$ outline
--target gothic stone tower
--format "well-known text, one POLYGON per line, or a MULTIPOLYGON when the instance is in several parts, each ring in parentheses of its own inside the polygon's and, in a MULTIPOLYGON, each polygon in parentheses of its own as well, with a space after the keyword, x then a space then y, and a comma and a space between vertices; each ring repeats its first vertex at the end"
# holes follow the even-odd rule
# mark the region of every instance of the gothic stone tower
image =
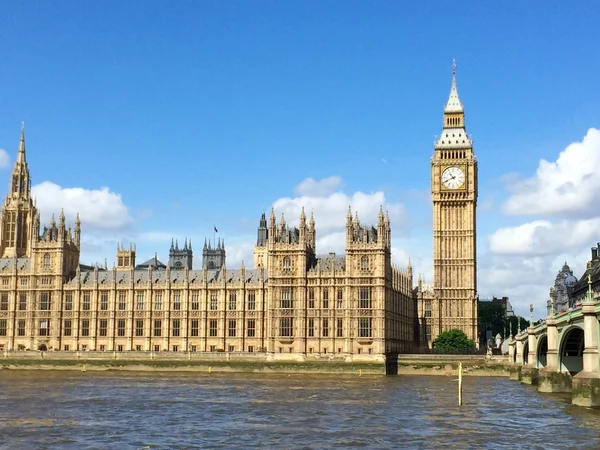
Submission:
POLYGON ((257 239, 256 244, 254 247, 254 268, 257 269, 263 268, 264 269, 268 269, 267 264, 267 252, 268 230, 266 216, 263 211, 261 217, 257 234, 257 239))
POLYGON ((432 324, 433 340, 439 333, 452 329, 460 329, 478 344, 478 307, 476 261, 476 208, 478 187, 477 176, 477 161, 473 151, 472 142, 466 133, 464 109, 458 95, 456 84, 456 66, 454 63, 450 95, 444 110, 442 134, 435 144, 435 151, 431 161, 431 188, 433 204, 434 268, 434 307, 437 323, 432 324))
POLYGON ((220 237, 215 245, 213 249, 209 240, 208 244, 205 239, 202 257, 202 267, 206 267, 208 269, 221 269, 225 265, 226 261, 226 254, 224 242, 220 237))
POLYGON ((2 257, 22 257, 31 256, 32 246, 34 242, 33 236, 35 219, 38 213, 31 196, 31 185, 29 169, 26 161, 24 127, 21 131, 21 136, 17 158, 13 170, 9 187, 9 192, 2 207, 2 236, 0 247, 2 257))
POLYGON ((188 244, 187 237, 184 242, 184 246, 180 249, 177 241, 172 242, 169 253, 169 267, 176 270, 182 270, 186 267, 191 270, 193 265, 193 253, 191 239, 188 244))

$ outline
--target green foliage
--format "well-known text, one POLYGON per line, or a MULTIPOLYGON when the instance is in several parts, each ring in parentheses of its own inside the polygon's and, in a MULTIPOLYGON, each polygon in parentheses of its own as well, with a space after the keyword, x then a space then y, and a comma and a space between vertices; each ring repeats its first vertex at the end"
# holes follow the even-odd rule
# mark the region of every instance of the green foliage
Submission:
POLYGON ((454 329, 442 333, 438 336, 434 344, 434 348, 440 352, 451 353, 462 353, 460 352, 468 353, 474 349, 475 349, 475 344, 462 330, 454 329))

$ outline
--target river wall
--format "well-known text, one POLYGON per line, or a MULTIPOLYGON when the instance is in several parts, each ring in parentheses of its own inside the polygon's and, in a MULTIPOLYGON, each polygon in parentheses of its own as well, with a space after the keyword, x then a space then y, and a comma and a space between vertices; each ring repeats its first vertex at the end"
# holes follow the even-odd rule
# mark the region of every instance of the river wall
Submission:
POLYGON ((463 376, 486 376, 509 377, 508 367, 500 360, 488 360, 480 356, 446 355, 400 355, 396 358, 365 360, 354 360, 349 357, 333 355, 325 357, 309 356, 299 358, 295 360, 279 359, 277 355, 270 355, 263 353, 230 353, 114 352, 5 352, 0 355, 0 369, 13 370, 137 371, 181 371, 215 373, 219 372, 278 373, 318 373, 372 375, 397 374, 402 375, 436 375, 447 376, 456 375, 459 361, 463 363, 463 376))

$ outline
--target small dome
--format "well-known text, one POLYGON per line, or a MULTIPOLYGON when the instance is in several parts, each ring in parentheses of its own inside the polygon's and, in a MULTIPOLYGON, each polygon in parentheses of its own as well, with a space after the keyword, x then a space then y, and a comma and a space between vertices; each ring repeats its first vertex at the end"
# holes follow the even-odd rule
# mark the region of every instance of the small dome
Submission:
POLYGON ((570 267, 568 265, 566 261, 562 268, 562 272, 565 272, 570 273, 571 271, 570 267))
POLYGON ((577 282, 577 278, 576 277, 572 275, 568 275, 564 280, 564 284, 567 286, 572 286, 577 282))

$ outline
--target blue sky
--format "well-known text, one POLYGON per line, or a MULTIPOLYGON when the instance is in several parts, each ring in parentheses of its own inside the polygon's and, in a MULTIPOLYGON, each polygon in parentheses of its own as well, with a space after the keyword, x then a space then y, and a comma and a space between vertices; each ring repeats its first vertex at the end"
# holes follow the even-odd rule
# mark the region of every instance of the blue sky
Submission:
MULTIPOLYGON (((396 212, 393 225, 395 258, 402 265, 410 255, 417 270, 431 277, 431 218, 429 165, 435 135, 441 132, 442 112, 450 87, 452 58, 456 58, 459 95, 465 106, 467 131, 472 134, 480 170, 479 244, 481 297, 509 295, 522 315, 531 301, 542 315, 548 288, 565 258, 581 276, 591 244, 599 239, 590 231, 543 254, 526 243, 566 241, 565 232, 581 225, 587 203, 574 214, 536 210, 507 213, 505 201, 523 194, 523 180, 545 185, 535 177, 541 158, 553 163, 570 143, 582 141, 589 128, 600 128, 600 61, 597 57, 600 12, 595 2, 528 2, 520 4, 477 2, 266 1, 58 2, 30 1, 3 5, 0 17, 0 146, 9 153, 12 162, 3 169, 6 180, 16 153, 21 122, 25 120, 28 156, 34 184, 49 182, 38 188, 38 199, 46 217, 63 202, 68 216, 74 209, 82 210, 85 261, 113 260, 117 241, 136 241, 140 261, 157 253, 165 260, 171 237, 191 236, 196 241, 196 265, 200 265, 200 244, 216 225, 228 244, 230 264, 249 263, 259 214, 274 204, 293 214, 300 203, 314 208, 321 251, 340 250, 336 220, 343 226, 344 214, 322 229, 318 228, 342 193, 356 205, 373 203, 361 217, 368 221, 381 200, 396 212), (496 234, 502 228, 527 239, 521 252, 500 247, 497 236, 519 242, 517 235, 496 234), (318 181, 334 176, 339 178, 308 193, 296 186, 308 177, 318 181), (546 220, 556 238, 534 234, 546 220), (515 278, 529 280, 515 288, 515 278), (354 194, 366 193, 363 204, 354 194)), ((597 189, 585 181, 578 189, 597 189)))

